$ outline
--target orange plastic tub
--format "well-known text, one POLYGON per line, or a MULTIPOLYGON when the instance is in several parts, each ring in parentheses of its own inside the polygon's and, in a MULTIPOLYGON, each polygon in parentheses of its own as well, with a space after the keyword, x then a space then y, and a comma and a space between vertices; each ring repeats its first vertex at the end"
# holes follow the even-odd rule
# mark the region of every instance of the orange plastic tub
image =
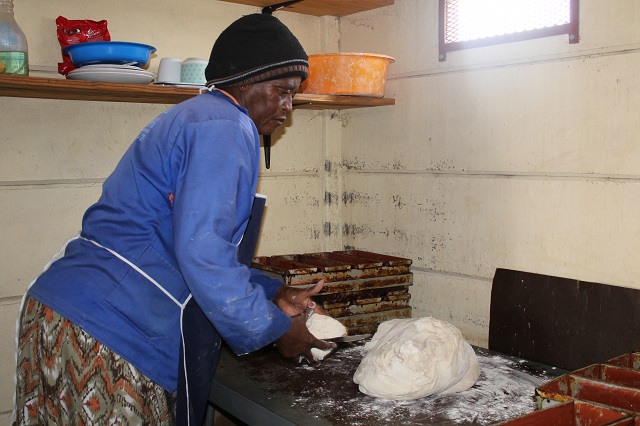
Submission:
POLYGON ((366 53, 331 53, 329 54, 309 55, 309 77, 301 84, 300 93, 334 95, 346 95, 380 97, 384 96, 389 64, 395 62, 394 58, 385 55, 366 53))

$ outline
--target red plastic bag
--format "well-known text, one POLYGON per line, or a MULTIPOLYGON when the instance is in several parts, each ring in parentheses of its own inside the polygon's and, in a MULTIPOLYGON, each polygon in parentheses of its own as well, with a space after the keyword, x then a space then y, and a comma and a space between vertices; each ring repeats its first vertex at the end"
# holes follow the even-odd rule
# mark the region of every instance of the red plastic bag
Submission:
MULTIPOLYGON (((57 35, 61 48, 75 44, 92 41, 111 41, 106 20, 97 21, 87 20, 69 20, 60 15, 56 20, 57 30, 57 35)), ((58 64, 58 72, 65 76, 75 68, 68 54, 62 53, 62 62, 58 64)))

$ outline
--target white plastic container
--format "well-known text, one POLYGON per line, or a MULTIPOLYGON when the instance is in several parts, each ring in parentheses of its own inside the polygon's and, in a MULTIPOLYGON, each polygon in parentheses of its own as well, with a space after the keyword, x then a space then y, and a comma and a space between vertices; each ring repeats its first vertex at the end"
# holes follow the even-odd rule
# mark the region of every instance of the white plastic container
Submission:
POLYGON ((206 83, 206 80, 204 72, 208 64, 207 60, 199 58, 189 58, 182 62, 180 80, 183 83, 187 83, 203 85, 206 83))
POLYGON ((156 82, 161 83, 166 83, 175 84, 180 83, 181 75, 181 70, 183 61, 179 58, 171 57, 166 57, 161 59, 159 64, 156 82))

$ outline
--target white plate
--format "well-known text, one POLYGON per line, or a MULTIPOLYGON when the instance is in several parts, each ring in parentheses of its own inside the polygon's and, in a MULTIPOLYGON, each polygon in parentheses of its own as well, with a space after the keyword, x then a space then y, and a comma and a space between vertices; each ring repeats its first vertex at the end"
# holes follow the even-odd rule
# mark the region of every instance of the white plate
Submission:
POLYGON ((153 81, 154 77, 152 73, 135 71, 136 70, 110 70, 106 69, 100 70, 78 70, 71 71, 67 76, 67 79, 120 83, 133 84, 147 84, 153 81))
POLYGON ((82 74, 86 73, 107 72, 123 74, 137 74, 142 75, 153 76, 154 74, 148 71, 139 68, 131 69, 132 68, 119 69, 102 66, 100 66, 89 68, 85 67, 75 69, 69 72, 69 74, 82 74))
POLYGON ((124 65, 114 64, 93 64, 89 65, 85 65, 77 68, 73 71, 81 70, 104 69, 109 69, 114 70, 112 69, 125 70, 134 70, 148 72, 148 71, 141 68, 137 66, 125 64, 124 65))

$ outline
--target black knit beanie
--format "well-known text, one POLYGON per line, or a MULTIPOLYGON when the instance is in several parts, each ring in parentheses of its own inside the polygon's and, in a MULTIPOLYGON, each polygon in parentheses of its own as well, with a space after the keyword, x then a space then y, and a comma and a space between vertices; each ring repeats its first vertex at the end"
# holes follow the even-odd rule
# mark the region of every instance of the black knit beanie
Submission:
POLYGON ((284 24, 272 15, 266 14, 251 14, 238 19, 222 32, 214 44, 205 73, 207 81, 207 86, 224 87, 243 85, 292 76, 300 76, 302 80, 306 79, 308 72, 308 56, 298 40, 284 24))

